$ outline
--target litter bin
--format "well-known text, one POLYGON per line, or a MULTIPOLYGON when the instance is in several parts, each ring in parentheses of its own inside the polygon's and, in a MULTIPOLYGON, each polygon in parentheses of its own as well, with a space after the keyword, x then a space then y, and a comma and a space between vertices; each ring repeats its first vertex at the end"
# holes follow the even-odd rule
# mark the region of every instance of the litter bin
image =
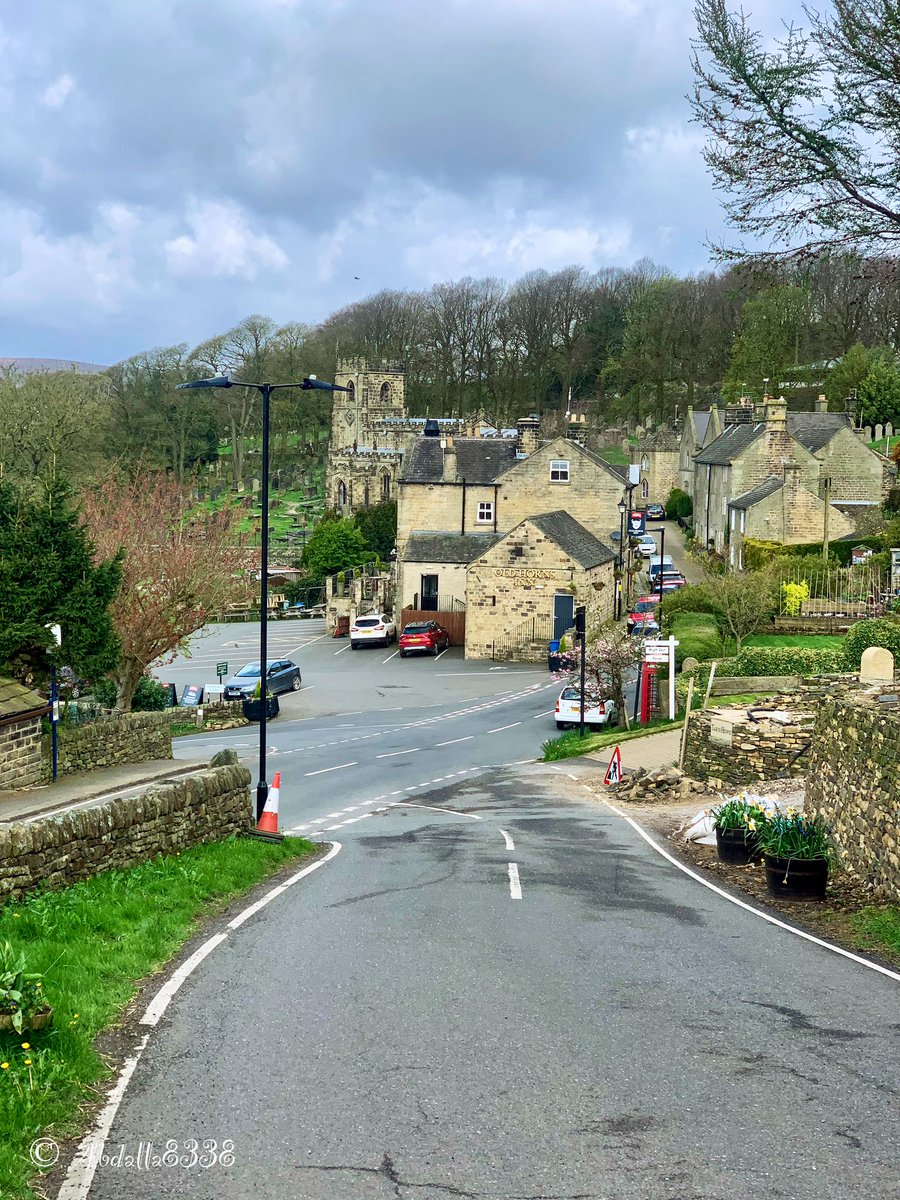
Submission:
POLYGON ((553 640, 549 642, 548 665, 549 672, 557 672, 561 670, 561 664, 559 652, 560 646, 560 640, 553 640))

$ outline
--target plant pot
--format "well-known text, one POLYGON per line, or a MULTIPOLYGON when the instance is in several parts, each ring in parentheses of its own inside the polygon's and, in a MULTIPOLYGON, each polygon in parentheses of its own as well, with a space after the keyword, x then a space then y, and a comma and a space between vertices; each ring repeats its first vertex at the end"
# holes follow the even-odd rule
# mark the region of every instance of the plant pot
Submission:
POLYGON ((824 858, 805 859, 799 858, 782 858, 766 854, 764 858, 767 889, 770 895, 779 898, 806 900, 820 900, 825 897, 829 868, 828 860, 824 858))
MULTIPOLYGON (((32 1015, 23 1021, 23 1032, 38 1032, 50 1026, 53 1019, 54 1011, 52 1007, 48 1008, 32 1015)), ((0 1013, 0 1031, 16 1032, 13 1023, 13 1016, 9 1013, 0 1013)))
MULTIPOLYGON (((242 709, 244 717, 249 721, 258 722, 263 718, 262 699, 250 699, 242 701, 242 709)), ((268 721, 279 715, 280 710, 278 696, 267 697, 265 714, 268 721)))
POLYGON ((750 830, 742 826, 732 828, 716 829, 716 841, 718 858, 724 862, 741 865, 746 865, 760 857, 755 838, 750 830))

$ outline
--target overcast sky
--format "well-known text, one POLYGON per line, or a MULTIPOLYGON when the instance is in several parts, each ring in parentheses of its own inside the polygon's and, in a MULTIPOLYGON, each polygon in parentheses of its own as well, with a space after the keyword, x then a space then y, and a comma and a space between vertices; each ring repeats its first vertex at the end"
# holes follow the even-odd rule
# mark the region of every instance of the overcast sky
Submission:
MULTIPOLYGON (((723 231, 719 207, 701 159, 702 133, 689 119, 691 0, 140 0, 31 0, 0 8, 0 354, 111 362, 156 345, 199 341, 258 311, 280 321, 321 319, 337 307, 383 288, 418 288, 469 274, 513 278, 533 268, 626 266, 645 255, 684 274, 709 265, 705 241, 723 231)), ((753 19, 771 33, 799 9, 798 0, 757 0, 753 19)))

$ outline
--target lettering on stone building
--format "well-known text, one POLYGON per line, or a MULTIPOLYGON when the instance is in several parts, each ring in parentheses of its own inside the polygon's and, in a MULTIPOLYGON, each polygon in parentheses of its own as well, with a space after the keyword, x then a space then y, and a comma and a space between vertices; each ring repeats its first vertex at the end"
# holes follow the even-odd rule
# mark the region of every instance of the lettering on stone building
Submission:
POLYGON ((552 580, 560 572, 568 572, 570 568, 526 568, 497 568, 495 573, 500 577, 529 581, 542 580, 552 580))

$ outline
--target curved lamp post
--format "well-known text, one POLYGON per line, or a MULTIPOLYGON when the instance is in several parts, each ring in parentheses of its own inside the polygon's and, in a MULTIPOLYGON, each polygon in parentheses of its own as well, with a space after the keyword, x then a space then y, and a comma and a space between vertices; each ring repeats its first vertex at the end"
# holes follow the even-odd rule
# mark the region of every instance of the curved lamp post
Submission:
POLYGON ((268 568, 269 516, 269 439, 270 399, 273 391, 294 388, 305 390, 350 391, 346 387, 322 381, 313 374, 297 382, 277 384, 235 381, 226 376, 198 380, 178 385, 178 390, 242 387, 258 391, 262 397, 262 434, 261 501, 262 517, 261 540, 260 625, 260 643, 261 713, 259 725, 259 777, 256 790, 256 818, 258 823, 265 806, 269 790, 266 774, 266 719, 267 713, 266 692, 267 670, 268 568))

